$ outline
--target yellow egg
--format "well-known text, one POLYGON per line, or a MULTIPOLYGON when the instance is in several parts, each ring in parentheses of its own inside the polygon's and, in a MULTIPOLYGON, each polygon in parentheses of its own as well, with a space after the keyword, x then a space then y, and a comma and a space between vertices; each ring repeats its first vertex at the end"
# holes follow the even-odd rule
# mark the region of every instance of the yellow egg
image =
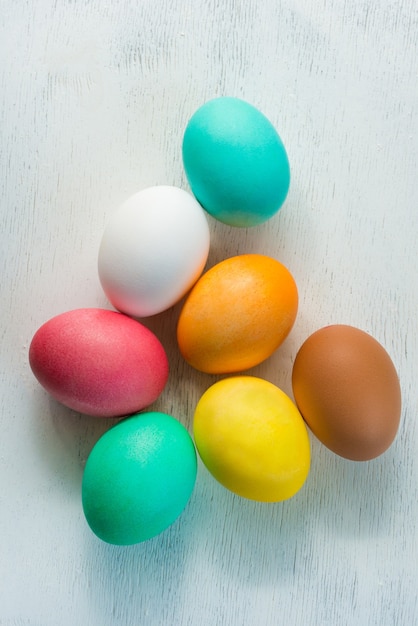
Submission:
POLYGON ((253 376, 236 376, 221 380, 213 385, 203 394, 196 407, 193 427, 196 446, 202 461, 217 481, 232 492, 249 499, 267 502, 281 501, 290 498, 300 490, 308 475, 310 466, 310 445, 306 426, 296 406, 284 392, 268 381, 253 376))

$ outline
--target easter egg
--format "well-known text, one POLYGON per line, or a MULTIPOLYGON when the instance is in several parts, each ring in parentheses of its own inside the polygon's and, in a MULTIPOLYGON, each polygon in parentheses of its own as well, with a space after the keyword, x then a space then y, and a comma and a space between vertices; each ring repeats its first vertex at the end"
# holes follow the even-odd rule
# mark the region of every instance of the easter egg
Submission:
POLYGON ((98 258, 98 269, 100 282, 109 301, 118 310, 132 316, 143 317, 154 315, 171 307, 184 296, 203 271, 208 256, 210 240, 209 229, 205 213, 194 197, 181 189, 171 186, 155 186, 143 190, 130 197, 110 216, 101 240, 98 258))
POLYGON ((196 407, 194 415, 193 429, 196 446, 201 459, 211 474, 225 487, 238 495, 249 499, 266 502, 282 501, 293 496, 301 489, 308 475, 310 466, 310 445, 306 426, 296 406, 284 392, 268 381, 250 376, 236 376, 216 382, 203 394, 196 407))
POLYGON ((154 402, 164 389, 168 376, 168 360, 164 349, 157 337, 145 326, 129 317, 115 311, 93 308, 72 310, 53 317, 39 328, 33 336, 29 350, 29 362, 36 379, 55 399, 74 410, 94 416, 112 417, 128 415, 144 408, 154 402))
POLYGON ((299 350, 295 359, 292 375, 293 392, 296 403, 310 429, 325 446, 338 455, 353 461, 365 461, 373 459, 385 452, 394 440, 399 426, 401 409, 401 394, 398 376, 392 360, 382 345, 368 333, 352 326, 336 324, 318 330, 308 337, 299 350))
POLYGON ((229 225, 241 227, 255 226, 271 218, 281 207, 287 195, 290 182, 290 169, 287 153, 280 137, 275 128, 265 115, 249 103, 237 98, 229 97, 220 97, 208 101, 193 114, 188 123, 183 138, 182 153, 185 172, 192 191, 205 210, 215 218, 229 225))
POLYGON ((207 373, 218 374, 237 372, 253 367, 268 358, 278 348, 288 335, 295 321, 298 305, 298 294, 295 282, 288 269, 278 261, 268 256, 256 254, 245 254, 226 259, 204 273, 188 295, 180 313, 177 328, 177 338, 180 351, 187 362, 195 368, 207 373))
POLYGON ((197 466, 195 448, 192 440, 185 427, 173 417, 160 412, 148 412, 126 418, 107 431, 97 442, 90 453, 85 466, 82 483, 82 505, 87 522, 93 532, 105 542, 120 545, 130 545, 150 539, 168 528, 182 513, 192 494, 196 478, 197 466))

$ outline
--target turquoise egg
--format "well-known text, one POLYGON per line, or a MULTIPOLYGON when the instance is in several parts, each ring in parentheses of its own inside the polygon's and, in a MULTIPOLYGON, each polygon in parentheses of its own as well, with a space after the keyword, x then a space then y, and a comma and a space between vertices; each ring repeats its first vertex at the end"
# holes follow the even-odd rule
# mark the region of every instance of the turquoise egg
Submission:
POLYGON ((171 416, 157 412, 148 412, 127 417, 111 428, 98 440, 87 459, 82 482, 82 501, 85 517, 91 529, 100 539, 111 544, 124 545, 136 544, 156 536, 172 524, 186 507, 194 488, 197 470, 197 462, 194 444, 188 432, 182 424, 171 416))
POLYGON ((286 198, 290 182, 290 169, 287 153, 279 135, 268 118, 252 105, 240 99, 231 97, 221 97, 209 101, 197 110, 191 118, 184 133, 182 151, 184 168, 191 190, 204 209, 215 218, 229 225, 240 227, 254 226, 268 220, 280 209, 286 198))

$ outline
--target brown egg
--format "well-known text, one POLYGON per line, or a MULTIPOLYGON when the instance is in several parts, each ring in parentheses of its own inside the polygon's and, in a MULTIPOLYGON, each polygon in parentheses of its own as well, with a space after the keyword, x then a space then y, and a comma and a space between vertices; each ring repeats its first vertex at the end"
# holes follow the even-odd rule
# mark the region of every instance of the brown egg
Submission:
POLYGON ((362 330, 346 325, 331 325, 316 331, 302 345, 295 359, 292 375, 292 384, 295 401, 308 426, 320 441, 333 452, 347 459, 358 461, 370 460, 382 454, 392 444, 398 429, 401 410, 401 392, 397 372, 388 353, 374 338, 362 330))

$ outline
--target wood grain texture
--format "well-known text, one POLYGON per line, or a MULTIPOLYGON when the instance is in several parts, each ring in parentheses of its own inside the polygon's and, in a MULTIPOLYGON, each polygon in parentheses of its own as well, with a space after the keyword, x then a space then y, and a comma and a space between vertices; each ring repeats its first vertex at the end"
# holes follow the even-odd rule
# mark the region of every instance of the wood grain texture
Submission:
MULTIPOLYGON (((0 0, 0 9, 1 325, 0 550, 0 626, 136 626, 232 626, 260 624, 267 626, 412 626, 418 623, 418 438, 417 427, 418 291, 417 266, 418 234, 418 12, 416 1, 328 0, 72 0, 0 0), (403 396, 402 424, 395 443, 386 454, 371 463, 357 464, 337 458, 312 438, 312 470, 304 489, 289 502, 270 506, 242 500, 217 485, 201 464, 194 496, 182 517, 162 535, 137 547, 117 548, 102 543, 88 530, 81 511, 80 485, 84 462, 93 444, 112 422, 79 416, 49 399, 28 371, 27 348, 37 327, 56 313, 80 306, 108 306, 97 279, 97 248, 108 216, 128 195, 152 184, 173 184, 187 189, 181 158, 182 133, 189 117, 205 100, 217 95, 238 95, 261 109, 277 127, 288 150, 292 169, 291 191, 281 212, 266 224, 249 230, 234 229, 210 220, 212 243, 209 263, 240 252, 266 252, 286 264, 294 275, 300 291, 300 313, 291 335, 273 357, 250 372, 273 381, 290 394, 290 372, 297 349, 311 332, 330 322, 351 323, 373 334, 390 353, 400 374, 403 396)), ((175 415, 190 429, 195 402, 216 378, 195 372, 181 360, 173 337, 179 306, 146 322, 167 346, 171 367, 170 381, 155 407, 175 415)))

